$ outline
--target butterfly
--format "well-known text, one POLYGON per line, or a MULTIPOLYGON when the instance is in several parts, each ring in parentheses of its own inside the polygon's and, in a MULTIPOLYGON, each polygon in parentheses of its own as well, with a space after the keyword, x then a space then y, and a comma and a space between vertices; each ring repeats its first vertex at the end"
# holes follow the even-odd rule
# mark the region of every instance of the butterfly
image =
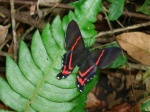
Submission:
POLYGON ((58 79, 67 78, 77 65, 79 68, 77 75, 77 79, 76 83, 80 92, 82 92, 84 89, 85 84, 91 79, 93 78, 93 77, 96 73, 97 67, 101 69, 105 68, 111 64, 115 59, 117 59, 122 52, 122 49, 118 47, 113 47, 109 48, 99 49, 97 48, 92 51, 89 51, 89 49, 85 47, 85 45, 78 25, 74 20, 71 20, 68 25, 67 27, 65 41, 65 47, 67 51, 63 56, 62 63, 63 66, 62 67, 61 72, 55 77, 58 79))

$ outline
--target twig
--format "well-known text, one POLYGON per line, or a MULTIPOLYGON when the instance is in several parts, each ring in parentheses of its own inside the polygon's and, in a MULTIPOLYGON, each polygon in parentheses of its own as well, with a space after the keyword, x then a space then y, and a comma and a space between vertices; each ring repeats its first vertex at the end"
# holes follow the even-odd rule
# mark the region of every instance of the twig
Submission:
POLYGON ((2 13, 0 13, 0 17, 5 18, 6 16, 2 13))
POLYGON ((131 16, 132 17, 144 19, 150 20, 150 16, 145 15, 138 13, 134 13, 127 11, 123 11, 122 15, 127 16, 131 16))
MULTIPOLYGON (((37 2, 35 1, 29 1, 25 0, 27 1, 23 0, 15 0, 14 3, 16 4, 29 5, 37 5, 37 2)), ((43 6, 52 7, 57 3, 48 2, 50 3, 45 2, 43 2, 38 5, 43 6)), ((69 5, 63 4, 58 4, 57 7, 62 8, 70 9, 74 9, 75 8, 69 5)), ((0 0, 0 2, 4 3, 8 3, 10 1, 8 0, 0 0)))
POLYGON ((14 0, 10 0, 11 12, 12 26, 13 37, 14 47, 14 61, 17 62, 17 57, 18 45, 16 36, 15 25, 15 13, 14 4, 14 0))
MULTIPOLYGON (((147 70, 149 66, 140 64, 136 64, 128 62, 128 68, 132 69, 135 70, 133 69, 140 70, 147 70)), ((126 65, 122 65, 124 66, 118 67, 121 69, 127 69, 126 65)))
POLYGON ((4 46, 9 40, 10 39, 5 39, 5 40, 0 46, 0 51, 4 46))
POLYGON ((14 57, 14 55, 6 52, 0 51, 0 56, 4 56, 9 55, 10 57, 14 57))
POLYGON ((115 35, 114 35, 112 26, 108 18, 107 13, 108 12, 106 8, 102 5, 102 6, 104 10, 103 12, 104 12, 105 17, 110 29, 111 33, 115 39, 115 35))
MULTIPOLYGON (((37 28, 43 29, 42 28, 44 27, 45 23, 46 22, 39 22, 41 23, 37 26, 35 26, 35 25, 37 21, 31 17, 23 14, 24 13, 16 12, 15 14, 15 18, 16 20, 21 22, 24 23, 28 24, 37 28)), ((0 7, 0 13, 2 13, 7 17, 11 17, 10 11, 7 9, 1 6, 0 7)))
MULTIPOLYGON (((45 16, 49 14, 53 9, 57 7, 57 4, 58 6, 60 2, 57 3, 45 13, 44 14, 36 23, 35 26, 36 26, 43 20, 45 16)), ((34 28, 32 25, 24 34, 22 37, 23 41, 24 39, 28 33, 32 31, 34 28)), ((61 1, 62 0, 60 0, 60 1, 61 1)))
MULTIPOLYGON (((147 16, 139 13, 135 13, 127 11, 123 11, 122 15, 127 16, 135 17, 138 18, 150 20, 150 16, 147 16)), ((35 5, 38 3, 34 1, 17 0, 14 1, 15 4, 30 5, 35 5)), ((70 9, 74 9, 74 7, 69 5, 64 4, 60 4, 58 5, 57 6, 57 7, 62 8, 70 9)), ((43 6, 52 7, 56 4, 54 3, 50 3, 52 2, 47 3, 43 3, 43 2, 38 5, 43 6)), ((9 0, 0 0, 1 3, 9 3, 9 0)))
MULTIPOLYGON (((104 10, 102 11, 104 13, 108 24, 110 28, 112 30, 112 27, 107 15, 106 12, 108 12, 108 10, 102 5, 102 6, 104 10)), ((120 22, 119 20, 116 20, 116 21, 121 27, 124 27, 120 22)), ((113 31, 112 31, 113 32, 113 31)), ((112 34, 113 34, 113 33, 112 34)))
MULTIPOLYGON (((113 33, 116 33, 125 31, 138 28, 148 26, 150 26, 150 22, 145 22, 147 23, 144 23, 133 25, 126 27, 113 30, 113 33)), ((103 31, 105 32, 101 32, 96 35, 95 38, 106 35, 108 35, 112 34, 112 31, 103 31)))

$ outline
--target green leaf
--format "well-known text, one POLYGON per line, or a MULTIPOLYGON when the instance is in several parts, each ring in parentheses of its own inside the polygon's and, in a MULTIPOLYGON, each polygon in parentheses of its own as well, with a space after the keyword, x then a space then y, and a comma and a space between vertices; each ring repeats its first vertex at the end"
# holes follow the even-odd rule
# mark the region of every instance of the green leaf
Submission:
POLYGON ((150 99, 146 100, 141 106, 141 110, 145 112, 149 112, 150 110, 150 99))
POLYGON ((109 9, 108 12, 108 19, 111 21, 117 20, 121 15, 123 11, 124 5, 124 0, 114 0, 112 4, 111 4, 109 9))
POLYGON ((138 11, 145 14, 149 16, 150 14, 150 0, 146 0, 142 6, 138 9, 136 10, 138 11))
POLYGON ((0 77, 0 100, 15 111, 23 111, 34 112, 38 111, 45 112, 68 112, 72 111, 76 112, 80 112, 84 111, 85 106, 86 96, 96 83, 98 79, 98 76, 94 77, 85 87, 84 93, 80 93, 77 88, 76 83, 76 75, 78 70, 77 66, 72 73, 68 78, 60 80, 57 79, 56 76, 60 71, 61 67, 61 62, 63 54, 66 52, 64 45, 64 40, 66 27, 69 21, 73 19, 79 22, 78 24, 85 39, 86 45, 92 45, 94 41, 94 36, 96 33, 95 28, 93 24, 96 20, 96 16, 99 11, 100 7, 101 0, 92 0, 88 1, 84 0, 80 1, 75 3, 79 5, 75 7, 75 14, 71 10, 68 15, 69 16, 65 16, 62 22, 59 16, 54 19, 51 26, 48 23, 43 30, 41 36, 38 30, 34 33, 32 40, 31 46, 31 50, 29 50, 26 44, 21 40, 19 51, 19 55, 18 66, 8 55, 6 58, 6 73, 7 81, 0 77))
POLYGON ((108 68, 116 68, 121 66, 127 62, 126 58, 122 53, 113 63, 108 66, 108 68))
POLYGON ((16 112, 14 111, 4 110, 0 109, 0 112, 16 112))
POLYGON ((116 0, 106 0, 110 3, 112 3, 116 0))
POLYGON ((69 21, 73 19, 74 20, 77 22, 80 28, 82 36, 83 36, 84 40, 86 46, 90 47, 94 44, 95 40, 95 38, 93 38, 96 34, 97 32, 95 31, 95 27, 93 23, 96 22, 96 16, 100 10, 101 9, 100 2, 101 4, 101 0, 80 0, 80 1, 72 3, 71 5, 75 7, 75 11, 74 9, 75 14, 72 14, 74 13, 70 11, 68 15, 63 18, 63 22, 65 27, 64 29, 66 29, 66 27, 69 21), (83 4, 85 5, 80 5, 83 4))

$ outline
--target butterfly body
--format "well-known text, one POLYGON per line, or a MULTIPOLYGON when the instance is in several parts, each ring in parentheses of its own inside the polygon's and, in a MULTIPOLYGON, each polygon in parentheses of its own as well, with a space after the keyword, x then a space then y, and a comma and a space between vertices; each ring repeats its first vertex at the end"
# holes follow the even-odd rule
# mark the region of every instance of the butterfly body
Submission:
POLYGON ((102 69, 108 66, 122 53, 122 49, 121 49, 117 47, 110 48, 106 48, 101 50, 97 48, 90 52, 88 48, 85 47, 80 30, 76 22, 72 20, 73 21, 70 21, 67 27, 66 34, 65 42, 65 46, 67 50, 67 51, 63 56, 63 60, 62 58, 63 64, 61 71, 57 76, 58 79, 67 78, 71 73, 75 67, 76 66, 80 67, 79 68, 77 76, 77 80, 76 83, 78 87, 80 92, 82 92, 86 83, 91 79, 93 78, 93 77, 96 73, 97 68, 98 66, 101 70, 102 69))

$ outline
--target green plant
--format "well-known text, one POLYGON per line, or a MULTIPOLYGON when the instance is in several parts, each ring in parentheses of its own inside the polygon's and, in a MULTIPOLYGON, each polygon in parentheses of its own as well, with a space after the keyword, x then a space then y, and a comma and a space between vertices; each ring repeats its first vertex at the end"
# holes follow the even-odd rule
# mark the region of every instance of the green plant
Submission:
POLYGON ((149 12, 150 8, 150 1, 149 0, 145 0, 144 4, 139 8, 136 10, 138 11, 145 14, 149 16, 150 14, 150 10, 149 12))
MULTIPOLYGON (((14 111, 25 111, 32 112, 36 111, 49 112, 80 112, 84 111, 86 96, 96 83, 98 79, 98 76, 96 76, 85 86, 84 93, 80 93, 77 89, 76 84, 76 75, 78 68, 76 67, 72 74, 66 79, 60 80, 56 79, 56 75, 60 72, 61 67, 61 63, 62 57, 65 52, 64 41, 66 27, 69 21, 73 19, 73 20, 77 21, 84 39, 85 45, 89 47, 92 46, 95 41, 94 35, 96 34, 95 27, 93 24, 96 20, 96 14, 100 11, 101 7, 100 6, 101 0, 81 0, 72 4, 75 8, 74 12, 70 11, 68 15, 64 17, 62 21, 59 16, 54 19, 51 26, 48 23, 43 30, 41 36, 38 30, 33 35, 31 46, 31 52, 28 48, 24 41, 21 41, 19 51, 19 56, 18 65, 7 55, 6 62, 6 75, 7 81, 0 77, 0 100, 4 102, 7 106, 11 107, 14 111)), ((118 64, 114 64, 112 68, 117 67, 118 64)), ((121 61, 116 61, 118 63, 121 61)))
POLYGON ((57 80, 56 75, 60 72, 62 55, 63 55, 65 51, 64 44, 65 30, 67 25, 69 21, 73 19, 77 21, 81 30, 85 43, 85 44, 90 46, 94 43, 95 39, 91 38, 96 34, 95 28, 93 24, 96 20, 96 16, 99 11, 100 7, 101 0, 81 0, 73 4, 75 8, 75 14, 71 10, 68 15, 64 17, 62 23, 59 16, 56 17, 52 23, 51 28, 48 23, 43 30, 41 37, 39 31, 36 31, 32 39, 31 49, 31 53, 27 46, 23 41, 20 43, 19 54, 19 58, 18 65, 7 55, 6 62, 6 73, 7 81, 0 77, 0 100, 4 102, 7 106, 11 107, 14 111, 25 111, 32 112, 36 111, 49 112, 59 112, 80 111, 80 112, 84 111, 86 96, 87 94, 92 88, 96 83, 97 79, 97 75, 91 82, 86 85, 84 93, 79 93, 75 84, 76 78, 75 74, 77 73, 77 67, 73 72, 67 79, 63 80, 57 80))
POLYGON ((108 11, 108 19, 111 21, 117 20, 121 15, 123 11, 124 5, 125 0, 113 0, 111 1, 112 5, 111 3, 109 10, 108 11))

